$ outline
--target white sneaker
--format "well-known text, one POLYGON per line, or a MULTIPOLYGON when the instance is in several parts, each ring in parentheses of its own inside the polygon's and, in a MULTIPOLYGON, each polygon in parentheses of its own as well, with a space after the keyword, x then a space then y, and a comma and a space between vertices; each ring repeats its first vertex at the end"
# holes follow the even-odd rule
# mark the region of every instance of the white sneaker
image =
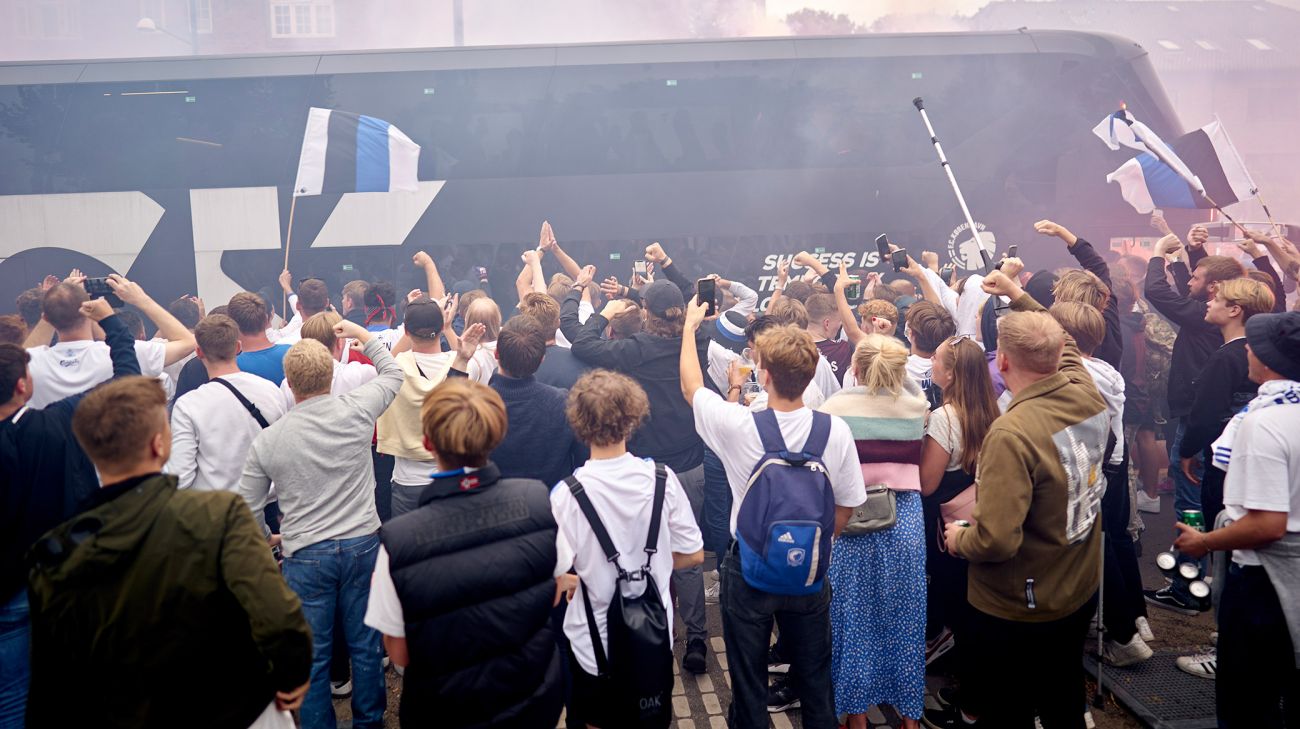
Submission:
POLYGON ((346 698, 350 696, 352 692, 352 683, 350 679, 343 682, 331 682, 331 698, 346 698))
POLYGON ((720 600, 721 586, 721 582, 713 582, 705 587, 704 594, 705 604, 718 604, 720 600))
POLYGON ((1157 496, 1155 497, 1149 496, 1143 491, 1139 490, 1136 495, 1137 511, 1142 512, 1156 514, 1160 513, 1161 509, 1161 499, 1157 496))
POLYGON ((1118 641, 1106 640, 1103 647, 1102 656, 1104 661, 1112 666, 1121 667, 1133 665, 1152 658, 1153 652, 1140 636, 1135 634, 1128 643, 1119 643, 1118 641))
POLYGON ((1192 675, 1213 680, 1217 673, 1217 655, 1214 651, 1203 654, 1179 657, 1176 660, 1176 666, 1181 670, 1192 675))
POLYGON ((1138 634, 1144 642, 1149 642, 1155 639, 1147 618, 1139 616, 1135 621, 1135 626, 1138 634))

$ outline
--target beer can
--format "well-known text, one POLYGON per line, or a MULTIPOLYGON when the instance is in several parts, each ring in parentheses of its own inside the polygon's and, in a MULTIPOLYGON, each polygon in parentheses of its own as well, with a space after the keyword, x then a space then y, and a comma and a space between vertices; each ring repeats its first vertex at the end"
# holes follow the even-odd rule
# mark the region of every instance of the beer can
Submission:
POLYGON ((1177 564, 1177 556, 1171 551, 1166 551, 1158 554, 1156 558, 1156 565, 1164 576, 1171 579, 1175 576, 1177 564))
POLYGON ((1203 513, 1199 510, 1182 510, 1180 516, 1182 522, 1199 531, 1204 532, 1206 527, 1203 513))
POLYGON ((1194 562, 1184 562, 1178 565, 1178 572, 1181 577, 1187 580, 1195 580, 1200 577, 1200 569, 1198 564, 1194 562))
POLYGON ((1188 590, 1197 609, 1202 611, 1207 610, 1211 607, 1211 588, 1207 583, 1200 579, 1191 581, 1188 585, 1188 590))

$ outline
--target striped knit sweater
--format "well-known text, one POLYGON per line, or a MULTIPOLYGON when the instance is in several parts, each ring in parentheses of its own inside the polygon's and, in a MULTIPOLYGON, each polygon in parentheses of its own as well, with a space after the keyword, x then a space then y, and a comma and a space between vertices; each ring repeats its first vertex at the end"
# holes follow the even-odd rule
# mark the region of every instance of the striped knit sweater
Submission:
POLYGON ((819 410, 839 417, 849 425, 854 438, 864 480, 867 485, 884 484, 897 491, 920 491, 919 471, 928 401, 916 383, 907 377, 903 393, 897 397, 884 392, 871 393, 861 386, 843 389, 825 401, 819 410))

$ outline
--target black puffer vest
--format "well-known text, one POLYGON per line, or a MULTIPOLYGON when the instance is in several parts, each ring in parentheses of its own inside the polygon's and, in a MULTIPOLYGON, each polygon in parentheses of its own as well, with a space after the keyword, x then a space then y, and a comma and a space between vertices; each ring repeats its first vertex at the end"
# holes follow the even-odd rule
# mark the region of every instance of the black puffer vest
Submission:
POLYGON ((500 479, 498 468, 491 463, 479 471, 436 479, 420 493, 419 508, 386 523, 380 537, 390 557, 390 570, 403 610, 411 664, 406 671, 399 715, 404 727, 539 727, 556 725, 563 700, 558 649, 548 622, 555 594, 556 528, 546 486, 532 479, 500 479))

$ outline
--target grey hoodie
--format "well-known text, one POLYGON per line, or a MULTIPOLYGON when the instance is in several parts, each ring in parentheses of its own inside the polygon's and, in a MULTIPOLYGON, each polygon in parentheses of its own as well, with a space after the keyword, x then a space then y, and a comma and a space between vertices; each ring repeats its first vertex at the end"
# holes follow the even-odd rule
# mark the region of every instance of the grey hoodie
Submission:
POLYGON ((1110 429, 1116 438, 1115 446, 1109 461, 1109 465, 1118 465, 1122 462, 1124 451, 1123 414, 1125 398, 1125 383, 1121 374, 1111 365, 1103 360, 1092 357, 1085 357, 1082 362, 1091 375, 1095 385, 1105 401, 1110 419, 1110 429))

